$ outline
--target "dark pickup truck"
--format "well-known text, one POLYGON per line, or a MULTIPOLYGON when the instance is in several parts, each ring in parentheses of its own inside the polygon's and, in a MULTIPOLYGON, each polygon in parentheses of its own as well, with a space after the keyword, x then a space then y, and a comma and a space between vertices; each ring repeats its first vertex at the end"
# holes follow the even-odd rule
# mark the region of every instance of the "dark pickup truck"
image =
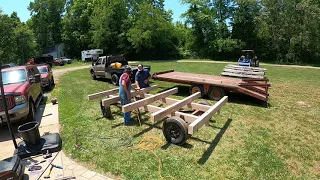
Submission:
MULTIPOLYGON (((129 66, 128 63, 124 56, 120 55, 113 56, 111 55, 109 56, 105 56, 99 57, 97 61, 92 63, 92 65, 90 69, 90 73, 92 77, 94 80, 98 78, 104 78, 111 79, 112 84, 118 86, 119 84, 119 79, 122 74, 123 74, 124 70, 124 68, 128 66, 132 69, 131 81, 134 82, 135 80, 135 75, 138 69, 137 66, 129 66), (116 62, 118 66, 120 64, 122 65, 118 67, 114 67, 116 62)), ((150 73, 151 66, 144 66, 144 69, 148 69, 150 73)))

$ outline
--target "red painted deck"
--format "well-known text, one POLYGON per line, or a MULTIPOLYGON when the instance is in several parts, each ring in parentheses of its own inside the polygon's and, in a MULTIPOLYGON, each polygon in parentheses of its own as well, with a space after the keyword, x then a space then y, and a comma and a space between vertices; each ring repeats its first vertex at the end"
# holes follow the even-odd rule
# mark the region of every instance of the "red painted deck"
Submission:
POLYGON ((185 84, 190 84, 190 85, 194 84, 211 85, 224 88, 224 89, 233 91, 251 96, 262 100, 267 102, 269 96, 268 91, 270 84, 267 84, 268 80, 266 79, 249 79, 251 78, 244 79, 228 77, 217 76, 202 74, 197 74, 180 72, 170 71, 154 73, 152 77, 157 80, 176 83, 185 84))

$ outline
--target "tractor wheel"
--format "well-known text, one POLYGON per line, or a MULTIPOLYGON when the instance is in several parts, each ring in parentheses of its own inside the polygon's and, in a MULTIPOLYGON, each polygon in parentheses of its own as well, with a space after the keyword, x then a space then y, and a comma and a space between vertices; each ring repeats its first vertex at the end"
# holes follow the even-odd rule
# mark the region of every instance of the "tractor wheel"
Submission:
POLYGON ((103 117, 108 118, 112 117, 112 115, 110 107, 106 107, 102 105, 102 101, 101 99, 100 104, 101 110, 103 117))
POLYGON ((196 84, 192 84, 189 90, 189 93, 192 94, 199 92, 201 92, 201 97, 203 97, 204 93, 204 89, 202 85, 196 84))
POLYGON ((259 67, 259 60, 256 60, 256 62, 255 66, 258 67, 259 67))
POLYGON ((188 134, 188 130, 186 122, 182 119, 178 117, 171 117, 167 119, 166 119, 163 124, 162 130, 167 142, 172 143, 177 145, 181 145, 185 143, 189 136, 188 134))
POLYGON ((117 74, 113 74, 111 78, 111 81, 113 85, 118 86, 119 84, 119 78, 117 74))
POLYGON ((210 87, 209 92, 208 90, 208 95, 211 100, 215 100, 217 101, 221 99, 223 96, 224 98, 225 92, 222 88, 218 87, 210 87))

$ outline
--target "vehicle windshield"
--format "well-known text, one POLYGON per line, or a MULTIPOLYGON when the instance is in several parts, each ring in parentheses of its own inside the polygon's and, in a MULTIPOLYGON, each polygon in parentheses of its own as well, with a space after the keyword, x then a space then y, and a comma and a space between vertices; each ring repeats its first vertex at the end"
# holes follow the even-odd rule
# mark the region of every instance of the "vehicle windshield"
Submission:
POLYGON ((42 68, 38 68, 39 72, 42 74, 48 73, 48 71, 46 67, 40 67, 42 68))
POLYGON ((24 69, 18 69, 20 70, 16 70, 6 71, 2 72, 2 76, 3 84, 5 85, 18 83, 25 82, 27 80, 26 75, 26 73, 24 69))

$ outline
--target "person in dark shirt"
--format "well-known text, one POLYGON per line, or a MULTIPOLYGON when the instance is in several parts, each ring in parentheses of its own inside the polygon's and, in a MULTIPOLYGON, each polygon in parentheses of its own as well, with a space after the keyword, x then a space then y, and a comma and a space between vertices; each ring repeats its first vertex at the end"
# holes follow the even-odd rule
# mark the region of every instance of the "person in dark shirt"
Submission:
POLYGON ((151 78, 150 72, 146 69, 144 69, 142 64, 139 64, 138 66, 138 70, 135 76, 135 82, 137 90, 141 89, 142 88, 150 87, 149 83, 149 79, 151 78))

